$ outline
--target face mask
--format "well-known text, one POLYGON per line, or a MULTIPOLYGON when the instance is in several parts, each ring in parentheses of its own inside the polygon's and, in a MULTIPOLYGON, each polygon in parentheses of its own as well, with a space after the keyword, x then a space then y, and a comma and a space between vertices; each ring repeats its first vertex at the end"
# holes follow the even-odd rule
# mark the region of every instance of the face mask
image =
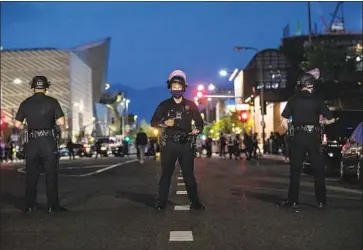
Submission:
POLYGON ((171 93, 172 97, 179 99, 179 98, 183 96, 184 92, 185 91, 179 90, 171 90, 171 93))

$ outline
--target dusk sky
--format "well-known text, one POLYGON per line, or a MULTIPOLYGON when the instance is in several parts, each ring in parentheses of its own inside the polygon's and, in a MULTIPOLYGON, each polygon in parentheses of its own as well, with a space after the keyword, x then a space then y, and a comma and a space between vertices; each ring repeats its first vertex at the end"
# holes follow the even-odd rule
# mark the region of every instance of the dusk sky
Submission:
MULTIPOLYGON (((275 48, 279 46, 283 27, 290 23, 290 33, 296 33, 297 22, 300 22, 303 34, 307 32, 307 2, 136 2, 2 2, 1 15, 1 44, 5 49, 45 47, 68 48, 110 36, 111 40, 108 79, 110 83, 126 85, 139 89, 164 85, 169 72, 178 68, 185 70, 189 78, 188 82, 192 84, 203 82, 213 82, 217 84, 224 80, 218 76, 218 71, 223 68, 228 69, 243 68, 252 56, 253 52, 236 53, 232 48, 236 45, 251 46, 259 48, 275 48)), ((353 31, 362 31, 362 8, 360 2, 346 2, 344 6, 346 29, 353 31)), ((330 15, 334 10, 336 2, 313 2, 312 7, 313 26, 316 21, 320 30, 324 28, 319 16, 324 15, 327 21, 330 22, 330 15)))

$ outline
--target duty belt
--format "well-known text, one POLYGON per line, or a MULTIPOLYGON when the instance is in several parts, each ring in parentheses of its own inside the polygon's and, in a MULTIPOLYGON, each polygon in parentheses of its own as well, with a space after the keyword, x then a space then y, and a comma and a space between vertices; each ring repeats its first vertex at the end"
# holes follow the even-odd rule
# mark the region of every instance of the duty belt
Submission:
POLYGON ((54 133, 53 129, 42 129, 38 130, 30 130, 28 133, 29 139, 43 138, 48 137, 55 137, 54 134, 54 133))
POLYGON ((295 125, 294 127, 295 131, 300 132, 312 133, 315 132, 320 132, 321 127, 320 126, 312 125, 295 125))
POLYGON ((192 137, 190 135, 184 134, 175 134, 177 135, 172 135, 168 136, 168 140, 169 139, 175 143, 182 144, 184 144, 192 142, 192 137))

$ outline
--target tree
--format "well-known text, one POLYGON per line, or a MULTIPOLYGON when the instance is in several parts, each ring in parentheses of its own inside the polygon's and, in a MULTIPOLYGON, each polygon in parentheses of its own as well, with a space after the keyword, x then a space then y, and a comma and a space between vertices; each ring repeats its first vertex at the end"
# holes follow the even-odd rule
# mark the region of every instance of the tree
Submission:
POLYGON ((239 116, 239 112, 232 112, 229 116, 223 117, 217 122, 212 123, 205 126, 204 130, 204 134, 208 135, 215 138, 219 136, 220 132, 221 132, 225 134, 240 130, 242 132, 248 131, 247 132, 251 131, 252 127, 253 121, 250 116, 247 122, 241 122, 238 117, 239 116))
POLYGON ((355 69, 355 65, 354 58, 347 57, 347 48, 332 41, 329 42, 305 44, 304 46, 305 56, 304 54, 305 60, 301 62, 301 67, 305 72, 311 69, 315 68, 319 68, 321 75, 321 81, 324 83, 331 83, 333 82, 338 83, 347 75, 353 73, 355 69))
MULTIPOLYGON (((140 128, 146 133, 149 138, 155 136, 154 132, 156 129, 154 128, 144 120, 141 120, 140 124, 140 128)), ((138 132, 137 130, 136 134, 138 132)))
POLYGON ((319 68, 320 72, 320 78, 317 85, 317 93, 325 99, 332 100, 339 98, 344 97, 343 93, 347 90, 347 86, 344 83, 348 76, 354 74, 355 70, 355 64, 354 57, 349 58, 349 51, 346 46, 339 45, 333 41, 327 41, 329 42, 306 44, 304 45, 305 55, 305 60, 301 62, 301 67, 305 72, 314 68, 319 68))

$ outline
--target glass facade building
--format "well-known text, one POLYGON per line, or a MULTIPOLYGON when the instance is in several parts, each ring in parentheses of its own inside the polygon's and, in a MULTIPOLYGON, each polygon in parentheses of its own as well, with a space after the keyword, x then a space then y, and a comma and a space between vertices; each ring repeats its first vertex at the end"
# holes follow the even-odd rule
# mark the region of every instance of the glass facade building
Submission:
POLYGON ((108 38, 95 43, 89 43, 74 49, 64 50, 50 48, 1 50, 1 108, 2 114, 6 122, 11 126, 14 122, 14 117, 21 102, 32 94, 29 83, 35 75, 43 75, 47 77, 51 84, 48 94, 58 99, 66 116, 66 131, 62 138, 69 138, 77 136, 82 132, 90 135, 95 128, 97 134, 104 134, 105 130, 98 126, 96 121, 106 113, 103 108, 96 108, 96 107, 105 88, 110 39, 108 38))

